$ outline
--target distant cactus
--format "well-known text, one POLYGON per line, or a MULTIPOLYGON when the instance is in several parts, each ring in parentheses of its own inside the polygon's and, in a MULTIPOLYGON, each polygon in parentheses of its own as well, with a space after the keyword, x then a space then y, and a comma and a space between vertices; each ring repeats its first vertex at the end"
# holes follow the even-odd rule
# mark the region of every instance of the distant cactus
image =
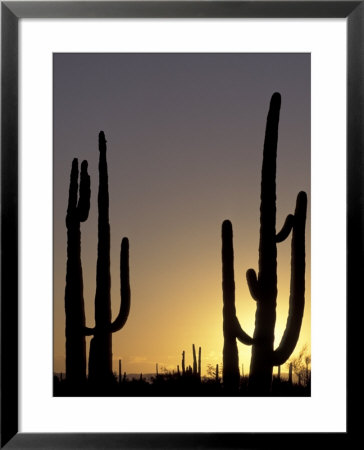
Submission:
POLYGON ((220 365, 216 364, 215 379, 216 382, 219 383, 219 366, 220 365))
POLYGON ((182 373, 184 376, 186 371, 185 368, 185 351, 183 351, 182 354, 182 359, 181 363, 182 369, 182 373))
POLYGON ((288 380, 290 385, 292 385, 293 373, 293 366, 292 362, 290 363, 289 364, 289 376, 288 380))
POLYGON ((121 362, 120 358, 119 360, 119 369, 118 380, 119 384, 121 384, 122 378, 121 362))
POLYGON ((193 343, 192 347, 193 351, 193 374, 196 375, 197 375, 197 364, 196 353, 195 346, 193 343))
POLYGON ((114 322, 111 322, 111 296, 110 291, 111 287, 110 266, 110 235, 109 212, 108 173, 107 167, 106 154, 106 140, 103 130, 99 134, 99 181, 98 204, 99 215, 98 220, 98 239, 97 278, 95 301, 95 328, 86 330, 87 334, 95 336, 91 339, 90 347, 89 370, 89 378, 91 382, 103 383, 108 382, 112 373, 112 333, 120 330, 125 324, 128 318, 130 306, 129 261, 129 243, 127 238, 123 238, 121 243, 120 264, 120 269, 121 301, 119 313, 114 322))
MULTIPOLYGON (((198 358, 198 360, 197 360, 195 344, 192 344, 193 361, 193 365, 191 370, 194 377, 201 379, 201 347, 199 347, 198 358)), ((184 357, 184 351, 183 353, 183 359, 184 357)))
POLYGON ((251 294, 257 305, 249 380, 249 388, 251 392, 260 395, 268 394, 271 389, 273 366, 279 366, 287 360, 295 348, 300 332, 304 309, 305 277, 305 228, 307 201, 306 192, 300 192, 297 197, 296 207, 294 215, 288 215, 281 231, 276 234, 276 166, 278 131, 279 117, 281 102, 281 95, 276 93, 272 95, 267 121, 263 157, 261 188, 259 263, 259 271, 258 276, 252 268, 247 271, 247 280, 251 294), (277 284, 277 243, 281 242, 289 236, 292 229, 291 258, 291 290, 287 325, 280 344, 275 351, 273 347, 276 316, 277 284))
POLYGON ((70 180, 68 205, 66 218, 67 236, 67 261, 65 294, 66 340, 66 380, 70 385, 75 387, 85 382, 86 378, 86 348, 84 328, 85 326, 85 316, 83 290, 83 282, 81 256, 81 238, 80 223, 86 221, 88 217, 90 206, 90 178, 87 171, 87 161, 83 161, 81 165, 80 186, 78 184, 78 178, 79 174, 78 165, 78 159, 73 159, 70 180))
MULTIPOLYGON (((192 344, 193 365, 186 366, 185 351, 182 352, 182 359, 181 363, 182 369, 182 376, 192 376, 197 379, 201 379, 201 347, 199 347, 198 358, 197 360, 197 358, 195 344, 192 344)), ((177 371, 179 375, 179 366, 177 366, 178 370, 177 371)))

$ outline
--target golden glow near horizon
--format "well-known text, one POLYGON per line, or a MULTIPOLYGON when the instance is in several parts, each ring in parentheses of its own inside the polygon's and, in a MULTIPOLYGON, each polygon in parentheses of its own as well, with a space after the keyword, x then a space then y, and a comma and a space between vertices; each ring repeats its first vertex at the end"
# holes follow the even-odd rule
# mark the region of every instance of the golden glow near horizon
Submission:
MULTIPOLYGON (((222 318, 221 223, 228 218, 233 224, 237 318, 247 334, 253 335, 256 304, 250 295, 245 276, 248 268, 258 269, 260 186, 262 153, 266 119, 270 97, 274 91, 280 91, 282 96, 277 165, 277 229, 281 228, 287 214, 293 213, 298 192, 303 189, 308 195, 308 210, 306 226, 306 302, 301 333, 295 352, 305 345, 311 346, 310 247, 310 56, 305 54, 269 55, 99 55, 60 55, 55 57, 54 205, 54 372, 65 372, 65 324, 64 301, 67 235, 65 223, 72 158, 87 159, 91 181, 91 206, 88 220, 81 224, 82 254, 86 324, 93 327, 97 249, 98 131, 104 130, 108 144, 107 157, 109 172, 111 251, 112 313, 115 318, 120 306, 119 252, 122 236, 128 236, 130 245, 131 310, 123 330, 113 334, 113 370, 118 371, 118 360, 122 359, 122 370, 130 374, 155 373, 155 367, 176 370, 181 363, 182 350, 186 350, 186 365, 192 364, 192 344, 202 347, 202 374, 206 373, 208 364, 221 366, 223 343, 222 318)), ((278 291, 275 348, 279 343, 287 322, 290 281, 290 256, 291 236, 285 242, 278 244, 278 291)), ((249 373, 251 347, 238 343, 240 368, 249 373)))
MULTIPOLYGON (((205 246, 189 246, 187 239, 172 247, 165 241, 163 245, 150 242, 149 251, 137 253, 132 233, 130 239, 130 265, 132 301, 130 315, 125 327, 119 332, 113 335, 113 370, 118 371, 118 360, 122 359, 122 371, 129 373, 154 373, 157 362, 160 371, 164 368, 168 370, 177 370, 177 365, 181 366, 182 351, 186 350, 186 364, 192 364, 192 344, 202 347, 202 374, 206 373, 208 364, 221 366, 223 342, 222 323, 221 251, 220 227, 216 228, 214 248, 208 244, 211 239, 198 238, 198 229, 193 230, 197 238, 205 246), (141 264, 147 257, 149 264, 141 264), (203 248, 207 248, 204 255, 203 248)), ((243 228, 234 227, 236 302, 237 316, 244 330, 253 336, 256 304, 250 295, 245 278, 245 271, 251 267, 257 268, 257 252, 254 248, 253 238, 248 244, 243 245, 243 228)), ((275 346, 278 346, 286 325, 288 311, 290 268, 290 239, 278 246, 278 281, 277 316, 275 332, 275 346)), ((94 247, 93 264, 90 260, 89 249, 83 252, 83 261, 89 261, 84 266, 86 320, 89 327, 94 325, 94 306, 96 251, 94 247)), ((65 372, 64 339, 64 311, 59 307, 55 324, 55 345, 54 372, 65 372)), ((303 322, 299 341, 295 350, 296 354, 306 343, 310 352, 310 264, 306 260, 306 302, 303 322)), ((112 304, 113 318, 117 313, 120 301, 118 263, 118 244, 115 237, 112 247, 112 304)), ((244 374, 249 374, 251 347, 238 343, 240 370, 244 366, 244 374)), ((255 247, 258 248, 258 231, 255 238, 255 247)), ((87 354, 90 339, 87 337, 87 354)))

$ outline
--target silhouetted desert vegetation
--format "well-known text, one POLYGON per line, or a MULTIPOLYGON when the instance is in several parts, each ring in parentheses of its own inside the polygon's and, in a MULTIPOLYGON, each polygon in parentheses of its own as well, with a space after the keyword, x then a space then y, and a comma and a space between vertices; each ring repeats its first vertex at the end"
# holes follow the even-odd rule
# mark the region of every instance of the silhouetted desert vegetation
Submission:
POLYGON ((187 367, 185 350, 182 354, 181 365, 174 371, 160 371, 157 364, 154 376, 150 374, 131 377, 121 373, 121 360, 118 374, 112 373, 112 334, 122 329, 128 319, 131 299, 129 276, 129 242, 127 238, 122 238, 120 254, 120 290, 121 294, 120 311, 115 320, 111 322, 110 273, 110 235, 108 177, 106 154, 106 139, 102 130, 99 134, 98 243, 95 306, 95 328, 85 327, 85 318, 81 256, 81 224, 87 220, 90 207, 90 178, 87 172, 87 161, 81 163, 80 184, 77 158, 72 163, 66 220, 67 232, 67 269, 65 299, 66 327, 66 376, 54 376, 54 396, 288 396, 310 396, 311 382, 310 357, 304 347, 296 358, 291 358, 300 334, 305 302, 305 233, 307 198, 306 192, 298 192, 294 214, 289 214, 280 231, 276 233, 276 169, 278 130, 281 101, 280 93, 274 93, 271 99, 266 126, 261 177, 260 232, 258 274, 252 268, 247 271, 246 277, 251 295, 256 304, 255 329, 252 337, 242 330, 236 314, 235 294, 233 231, 231 221, 225 220, 222 225, 222 272, 224 348, 222 353, 223 363, 214 367, 210 365, 206 376, 202 376, 201 368, 202 350, 192 345, 193 364, 187 367), (277 245, 291 236, 291 276, 288 317, 286 328, 279 346, 274 350, 274 336, 276 321, 277 287, 277 245), (252 346, 252 352, 249 376, 240 373, 237 340, 246 345, 252 346), (88 361, 88 377, 86 373, 86 336, 92 336, 88 361), (284 377, 281 368, 285 364, 289 375, 284 377), (278 367, 278 376, 273 376, 274 366, 278 367))
MULTIPOLYGON (((224 389, 221 377, 217 378, 204 375, 201 379, 188 372, 184 375, 175 371, 167 371, 158 375, 154 374, 129 375, 124 374, 120 382, 115 374, 112 381, 107 387, 103 386, 101 390, 97 388, 91 383, 85 383, 83 387, 74 391, 67 381, 59 376, 54 376, 54 396, 89 396, 142 397, 163 397, 167 396, 176 397, 213 397, 218 396, 222 397, 237 396, 247 397, 256 395, 249 392, 249 376, 244 376, 239 378, 239 385, 237 391, 232 393, 224 389)), ((298 382, 298 380, 294 382, 289 380, 289 373, 280 376, 273 376, 272 385, 270 396, 306 397, 311 395, 311 387, 310 378, 305 381, 298 382)))
MULTIPOLYGON (((108 384, 96 385, 86 379, 85 383, 77 388, 66 380, 63 374, 54 374, 54 396, 153 396, 194 397, 217 396, 227 397, 232 396, 253 396, 257 395, 249 390, 249 375, 239 375, 237 388, 233 393, 229 386, 224 386, 222 377, 223 369, 221 364, 206 364, 206 375, 201 376, 202 350, 199 346, 198 359, 194 350, 192 366, 186 364, 185 351, 182 352, 181 365, 177 365, 176 369, 169 370, 156 364, 156 373, 132 374, 122 373, 120 359, 118 373, 114 372, 108 384)), ((270 396, 311 396, 311 357, 305 344, 297 356, 293 357, 283 366, 278 368, 278 374, 273 376, 270 396)), ((193 343, 192 349, 196 348, 193 343)))

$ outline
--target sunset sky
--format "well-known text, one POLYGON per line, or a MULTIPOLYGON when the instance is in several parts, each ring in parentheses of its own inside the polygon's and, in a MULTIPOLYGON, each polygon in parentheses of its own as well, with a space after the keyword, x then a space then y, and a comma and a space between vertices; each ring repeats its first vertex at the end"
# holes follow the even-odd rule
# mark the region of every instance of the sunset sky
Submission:
MULTIPOLYGON (((306 229, 306 303, 301 334, 296 350, 307 344, 310 350, 310 96, 310 54, 91 54, 54 54, 54 153, 54 372, 65 372, 65 323, 64 302, 67 232, 65 224, 70 171, 73 158, 86 159, 91 180, 91 206, 88 220, 81 224, 85 309, 87 326, 94 327, 94 307, 97 249, 98 132, 104 130, 107 141, 110 205, 112 302, 113 318, 118 313, 120 302, 119 254, 121 237, 129 237, 130 247, 131 308, 129 318, 123 329, 113 335, 113 369, 118 370, 118 360, 122 359, 123 372, 131 373, 154 373, 156 363, 171 370, 181 365, 181 351, 186 350, 186 365, 192 364, 192 344, 202 347, 202 371, 204 375, 208 364, 221 364, 223 343, 222 323, 221 224, 226 219, 232 220, 234 236, 236 307, 240 324, 248 334, 253 335, 256 303, 250 296, 245 277, 246 269, 258 267, 260 187, 262 154, 266 119, 271 95, 277 91, 282 94, 277 163, 277 230, 281 227, 287 214, 294 212, 297 193, 302 189, 308 193, 308 211, 306 229)), ((290 238, 278 246, 278 297, 275 345, 279 344, 287 319, 290 276, 290 238)), ((247 375, 249 371, 251 348, 239 343, 239 361, 247 375)))

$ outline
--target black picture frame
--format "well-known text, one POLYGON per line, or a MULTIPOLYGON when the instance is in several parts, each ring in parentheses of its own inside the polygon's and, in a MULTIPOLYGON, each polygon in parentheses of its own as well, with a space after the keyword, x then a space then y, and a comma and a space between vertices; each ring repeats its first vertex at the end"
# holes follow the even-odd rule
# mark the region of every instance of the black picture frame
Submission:
MULTIPOLYGON (((307 447, 312 442, 317 446, 334 442, 342 448, 351 448, 355 428, 351 390, 351 362, 357 339, 355 327, 348 326, 362 300, 363 248, 363 184, 364 104, 364 1, 323 1, 124 1, 49 2, 45 1, 1 1, 1 8, 1 443, 1 448, 24 449, 74 449, 211 448, 236 448, 307 447), (18 24, 20 18, 87 18, 125 17, 142 18, 231 18, 235 17, 252 18, 346 18, 347 22, 347 267, 347 380, 348 396, 346 433, 303 433, 299 436, 295 433, 96 433, 35 434, 18 432, 18 265, 20 248, 18 238, 18 87, 18 24)), ((248 412, 242 410, 236 413, 241 415, 241 421, 248 412)))

